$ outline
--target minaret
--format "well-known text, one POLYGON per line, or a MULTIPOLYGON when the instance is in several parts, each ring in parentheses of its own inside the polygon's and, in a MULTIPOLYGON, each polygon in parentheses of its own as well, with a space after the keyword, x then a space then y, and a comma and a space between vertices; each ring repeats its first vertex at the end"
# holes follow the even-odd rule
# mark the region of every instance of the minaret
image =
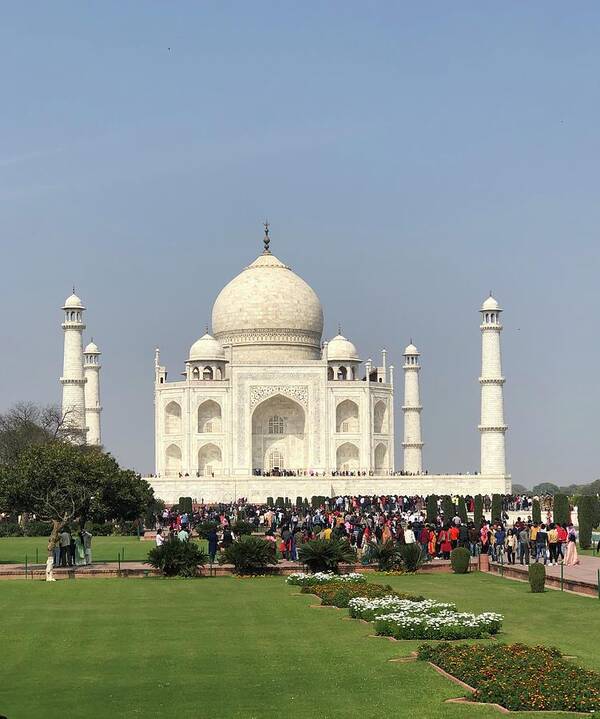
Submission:
POLYGON ((482 333, 482 365, 480 381, 481 389, 481 421, 479 427, 481 435, 481 475, 506 475, 505 450, 505 434, 507 427, 504 422, 503 397, 503 386, 505 381, 502 375, 501 360, 500 334, 503 328, 500 322, 501 309, 498 303, 490 294, 481 307, 482 321, 480 328, 482 333))
POLYGON ((99 376, 101 367, 100 362, 100 357, 101 353, 93 340, 86 347, 84 351, 84 375, 86 380, 85 389, 85 415, 87 431, 87 443, 91 445, 101 445, 101 428, 100 415, 102 408, 100 404, 100 387, 99 376))
POLYGON ((74 293, 66 299, 63 309, 65 314, 62 326, 64 333, 64 346, 63 375, 60 380, 63 387, 62 410, 64 424, 73 434, 72 439, 84 443, 86 439, 85 408, 85 395, 84 388, 86 380, 84 376, 82 334, 85 327, 83 320, 83 313, 85 309, 79 297, 74 293))
POLYGON ((403 367, 405 376, 405 391, 403 411, 404 415, 404 471, 413 474, 422 473, 422 451, 423 443, 421 437, 421 409, 419 387, 419 373, 420 369, 419 358, 420 354, 412 341, 404 351, 405 362, 403 367))

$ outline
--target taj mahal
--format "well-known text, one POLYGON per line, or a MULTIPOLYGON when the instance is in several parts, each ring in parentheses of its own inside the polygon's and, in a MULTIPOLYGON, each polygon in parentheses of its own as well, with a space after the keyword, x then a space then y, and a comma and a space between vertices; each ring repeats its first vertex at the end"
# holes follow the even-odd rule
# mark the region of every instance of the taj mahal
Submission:
MULTIPOLYGON (((156 348, 154 365, 155 445, 155 473, 148 478, 157 496, 170 503, 185 495, 204 502, 229 501, 241 497, 260 503, 271 497, 355 494, 483 494, 511 492, 511 478, 506 469, 503 394, 500 339, 502 328, 499 303, 490 295, 480 308, 482 345, 481 394, 481 468, 478 474, 430 474, 423 470, 419 380, 420 354, 411 339, 403 354, 403 463, 398 470, 395 459, 395 373, 384 349, 379 362, 363 358, 354 344, 341 333, 323 342, 323 308, 314 290, 271 252, 269 228, 266 223, 263 252, 224 287, 212 307, 212 328, 191 345, 181 380, 170 381, 156 348)), ((63 375, 63 411, 79 422, 84 441, 100 444, 99 349, 92 342, 83 350, 83 305, 75 293, 65 302, 65 353, 63 375)))

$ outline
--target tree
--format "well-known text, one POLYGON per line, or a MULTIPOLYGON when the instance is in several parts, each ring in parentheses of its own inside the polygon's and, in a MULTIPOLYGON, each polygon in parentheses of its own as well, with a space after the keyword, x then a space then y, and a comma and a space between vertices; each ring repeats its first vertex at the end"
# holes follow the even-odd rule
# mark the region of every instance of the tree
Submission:
POLYGON ((457 508, 458 510, 458 514, 463 524, 467 524, 468 520, 467 508, 464 497, 460 496, 458 499, 458 504, 457 508))
POLYGON ((480 527, 483 523, 484 519, 483 512, 483 498, 481 494, 477 494, 474 498, 474 522, 476 527, 480 527))
POLYGON ((542 495, 552 495, 556 494, 560 492, 560 488, 556 485, 548 482, 544 482, 534 486, 531 491, 533 495, 541 496, 542 495))
POLYGON ((590 495, 582 495, 579 499, 578 508, 579 542, 582 549, 589 549, 591 545, 591 536, 594 523, 594 516, 596 507, 597 497, 590 495))
POLYGON ((40 444, 32 444, 21 452, 12 466, 5 465, 0 468, 0 510, 10 512, 30 512, 39 520, 52 522, 52 530, 48 541, 47 579, 52 581, 53 553, 61 529, 70 522, 79 521, 82 525, 89 517, 97 520, 116 519, 132 519, 140 516, 153 498, 153 491, 147 483, 129 470, 121 470, 115 459, 96 447, 87 447, 56 440, 40 444))
POLYGON ((568 523, 570 519, 569 502, 568 497, 564 494, 558 493, 554 495, 553 502, 553 520, 554 522, 562 525, 568 523))
POLYGON ((541 516, 541 508, 540 503, 538 499, 533 499, 532 504, 532 521, 539 524, 542 521, 541 516))
POLYGON ((491 520, 494 522, 502 519, 502 495, 498 494, 492 494, 491 520))
POLYGON ((441 506, 444 519, 444 522, 451 522, 456 512, 455 506, 452 501, 451 497, 448 495, 443 495, 442 498, 442 506, 441 506))
POLYGON ((435 524, 437 520, 438 512, 437 502, 438 498, 436 494, 429 494, 426 500, 426 516, 427 522, 431 524, 435 524))

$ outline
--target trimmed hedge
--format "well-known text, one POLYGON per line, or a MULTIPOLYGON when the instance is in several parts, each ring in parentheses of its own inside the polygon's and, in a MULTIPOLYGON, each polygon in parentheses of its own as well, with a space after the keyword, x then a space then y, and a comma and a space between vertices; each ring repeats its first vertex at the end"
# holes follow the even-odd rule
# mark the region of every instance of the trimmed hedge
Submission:
POLYGON ((542 520, 541 509, 540 503, 538 499, 533 499, 532 504, 532 521, 539 524, 542 520))
POLYGON ((482 524, 484 519, 483 512, 483 498, 481 494, 477 494, 474 498, 474 522, 476 527, 480 527, 482 524))
POLYGON ((546 575, 545 566, 540 563, 533 563, 529 565, 528 576, 532 594, 533 593, 540 593, 544 592, 546 575))
POLYGON ((567 495, 563 494, 555 494, 553 500, 553 520, 554 522, 562 525, 568 523, 570 519, 569 502, 567 495))
POLYGON ((579 537, 579 541, 581 549, 589 549, 591 546, 591 535, 593 527, 596 507, 595 506, 597 499, 595 496, 587 495, 582 495, 579 500, 578 511, 579 537))
POLYGON ((492 522, 502 519, 502 495, 498 494, 492 494, 491 518, 492 522))
POLYGON ((450 522, 455 515, 456 509, 454 503, 449 495, 444 495, 442 498, 442 502, 441 506, 444 517, 444 522, 450 522))
POLYGON ((458 502, 458 514, 463 524, 468 524, 468 517, 466 503, 464 497, 459 497, 458 502))
POLYGON ((191 514, 193 510, 192 507, 192 497, 179 497, 178 505, 180 513, 186 513, 191 514))
POLYGON ((468 573, 471 556, 469 550, 464 547, 457 547, 450 552, 450 559, 453 572, 459 574, 468 573))
POLYGON ((426 504, 426 518, 428 523, 435 523, 437 519, 437 512, 438 514, 437 505, 438 496, 434 494, 432 494, 427 497, 426 504))

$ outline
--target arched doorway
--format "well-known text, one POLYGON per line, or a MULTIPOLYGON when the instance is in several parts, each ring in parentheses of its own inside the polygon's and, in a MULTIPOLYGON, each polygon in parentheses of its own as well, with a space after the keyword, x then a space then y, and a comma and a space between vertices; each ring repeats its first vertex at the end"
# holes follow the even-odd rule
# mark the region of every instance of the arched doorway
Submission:
POLYGON ((198 433, 212 433, 221 431, 221 408, 219 404, 213 400, 207 400, 200 405, 198 409, 198 433))
POLYGON ((377 471, 388 470, 387 452, 387 448, 385 444, 380 443, 376 446, 374 455, 375 465, 375 470, 377 471))
POLYGON ((307 443, 305 435, 305 413, 301 405, 289 398, 282 395, 276 395, 260 403, 254 411, 252 417, 252 470, 272 471, 275 466, 278 470, 301 470, 307 467, 307 443))
POLYGON ((181 407, 176 401, 170 401, 165 408, 165 434, 177 434, 181 433, 181 407))
POLYGON ((181 450, 176 444, 171 444, 166 448, 165 462, 166 474, 171 475, 181 472, 182 464, 182 457, 181 450))
POLYGON ((373 424, 373 431, 377 434, 387 433, 387 404, 381 400, 374 405, 373 424))
POLYGON ((358 471, 359 467, 359 451, 357 446, 351 443, 347 442, 338 447, 336 453, 336 467, 338 471, 350 472, 351 471, 358 471))
POLYGON ((213 474, 220 474, 222 470, 222 453, 220 448, 212 442, 201 447, 198 452, 198 471, 201 476, 209 476, 213 474))
POLYGON ((347 399, 339 403, 336 408, 336 432, 341 433, 359 433, 359 412, 358 405, 351 400, 347 399))

